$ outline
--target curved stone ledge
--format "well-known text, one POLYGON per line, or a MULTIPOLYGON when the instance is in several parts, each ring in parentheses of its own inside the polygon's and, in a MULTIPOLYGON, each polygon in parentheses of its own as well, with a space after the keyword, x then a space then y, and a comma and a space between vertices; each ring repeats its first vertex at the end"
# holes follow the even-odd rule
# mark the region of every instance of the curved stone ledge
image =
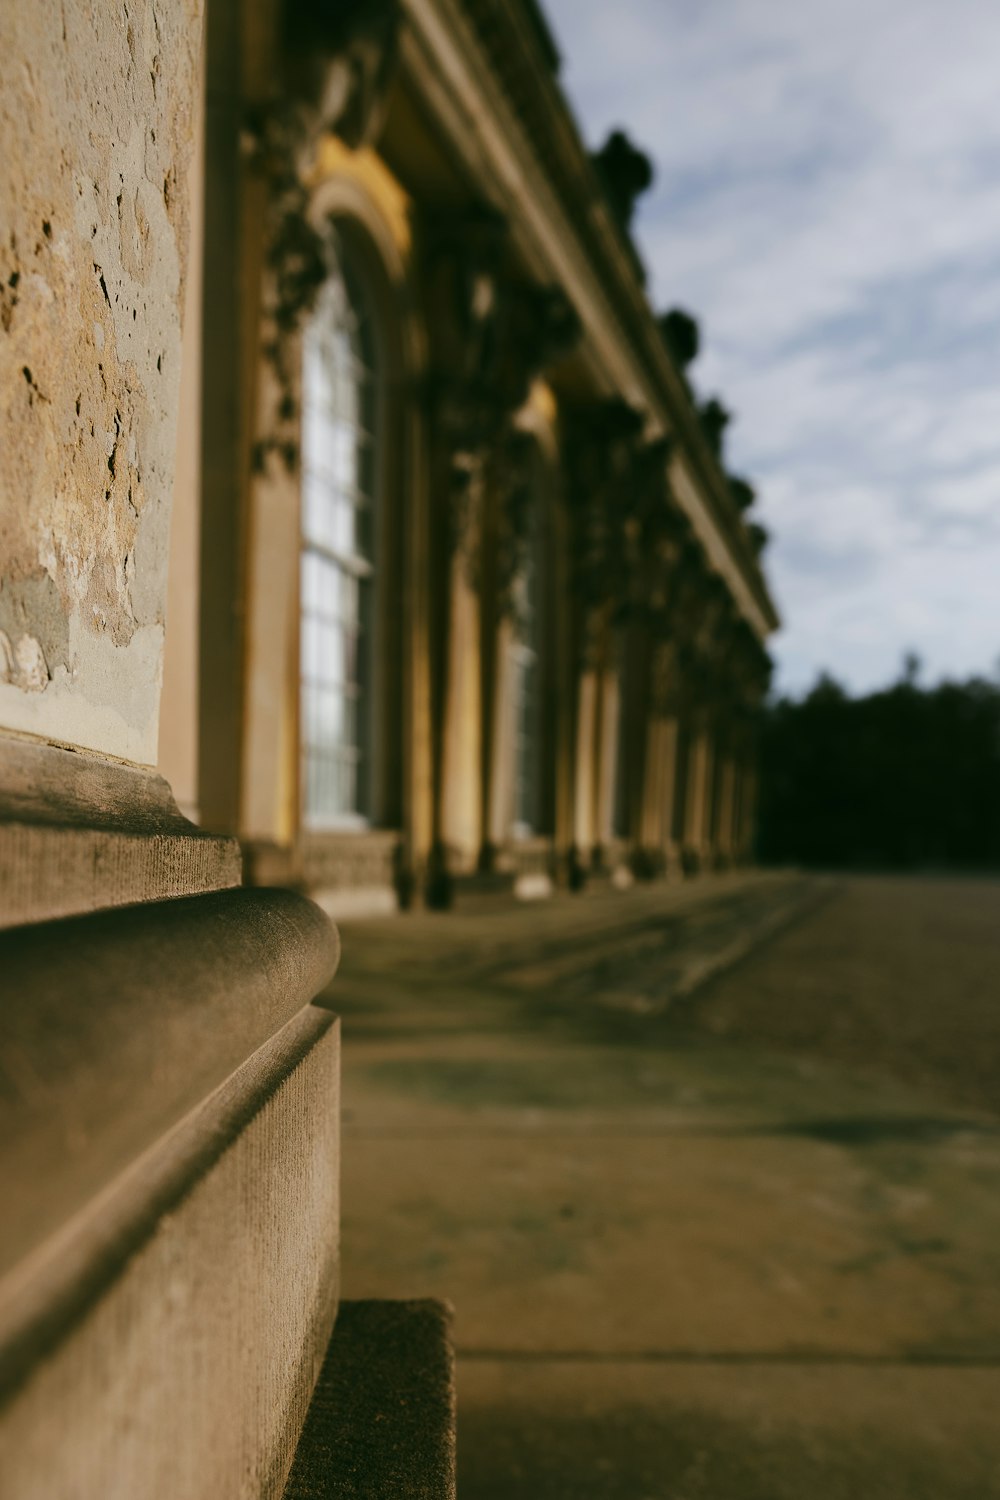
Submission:
POLYGON ((4 1184, 5 1208, 0 1236, 0 1276, 67 1221, 309 1003, 335 972, 339 949, 336 931, 318 908, 294 892, 237 889, 51 922, 0 934, 0 966, 5 998, 0 1014, 0 1179, 4 1184))
POLYGON ((0 822, 55 825, 62 829, 71 826, 141 835, 175 833, 197 838, 209 838, 180 814, 167 781, 154 771, 109 760, 88 752, 5 736, 0 764, 0 822))
POLYGON ((0 929, 140 901, 153 901, 239 886, 241 878, 241 853, 236 839, 204 832, 186 820, 177 808, 167 782, 154 772, 107 761, 91 754, 5 737, 0 765, 0 929))

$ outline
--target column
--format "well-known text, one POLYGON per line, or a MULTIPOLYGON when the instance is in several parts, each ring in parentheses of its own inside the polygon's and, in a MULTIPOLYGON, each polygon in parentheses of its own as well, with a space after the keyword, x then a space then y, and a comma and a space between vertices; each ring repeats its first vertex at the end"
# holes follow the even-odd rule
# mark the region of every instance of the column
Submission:
POLYGON ((735 763, 732 745, 727 739, 723 741, 717 779, 717 799, 714 821, 714 853, 716 867, 729 868, 734 858, 733 828, 735 801, 735 763))
POLYGON ((676 878, 681 869, 681 852, 675 833, 675 813, 678 799, 681 794, 680 763, 681 751, 679 718, 675 715, 661 719, 660 746, 659 754, 661 769, 660 775, 657 840, 661 855, 664 873, 670 878, 676 878))
POLYGON ((609 661, 606 654, 604 667, 599 676, 599 712, 596 740, 596 763, 594 820, 597 850, 602 861, 606 862, 608 851, 617 841, 615 817, 619 775, 623 769, 620 759, 623 751, 622 720, 623 702, 622 685, 618 663, 609 661))
POLYGON ((710 836, 714 764, 714 747, 711 725, 706 712, 702 710, 696 717, 691 736, 686 805, 685 840, 684 858, 693 871, 704 871, 710 864, 710 836))
POLYGON ((481 619, 478 593, 472 576, 479 539, 479 505, 481 501, 478 478, 473 483, 465 534, 452 556, 449 571, 448 610, 448 642, 442 752, 442 799, 440 819, 441 837, 448 854, 450 873, 469 873, 476 865, 482 835, 482 706, 481 619))
POLYGON ((588 667, 579 674, 577 689, 576 742, 574 788, 574 842, 582 863, 589 868, 593 847, 600 841, 596 813, 597 806, 599 725, 599 676, 596 668, 588 667))

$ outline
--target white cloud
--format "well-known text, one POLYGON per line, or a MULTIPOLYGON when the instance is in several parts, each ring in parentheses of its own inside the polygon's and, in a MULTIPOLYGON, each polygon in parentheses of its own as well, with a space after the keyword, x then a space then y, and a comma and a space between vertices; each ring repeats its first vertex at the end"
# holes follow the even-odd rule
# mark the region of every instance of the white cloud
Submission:
POLYGON ((702 319, 704 353, 693 373, 703 392, 718 390, 738 414, 728 447, 731 467, 749 474, 761 492, 760 516, 775 535, 768 566, 788 625, 775 642, 783 682, 803 687, 824 665, 860 688, 893 674, 904 650, 914 646, 937 673, 987 670, 1000 652, 1000 114, 996 106, 1000 7, 988 0, 851 0, 824 5, 793 0, 622 0, 547 0, 565 62, 563 79, 592 145, 619 124, 654 155, 659 177, 637 216, 636 233, 656 305, 686 305, 702 319))

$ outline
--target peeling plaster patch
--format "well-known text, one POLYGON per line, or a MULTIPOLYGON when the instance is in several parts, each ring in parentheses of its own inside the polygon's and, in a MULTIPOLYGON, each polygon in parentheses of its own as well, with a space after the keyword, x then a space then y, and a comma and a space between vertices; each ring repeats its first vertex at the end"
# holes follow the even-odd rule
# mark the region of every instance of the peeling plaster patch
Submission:
POLYGON ((57 666, 69 667, 69 628, 58 590, 50 577, 44 574, 14 582, 0 578, 0 628, 9 642, 17 642, 23 637, 30 636, 36 640, 43 658, 47 662, 46 679, 57 666))
POLYGON ((42 692, 48 686, 49 678, 48 668, 40 645, 33 637, 21 636, 15 647, 6 633, 0 629, 0 683, 12 684, 23 692, 42 692))
POLYGON ((71 650, 82 641, 78 675, 59 667, 52 675, 44 692, 28 693, 14 681, 4 678, 5 639, 0 632, 0 723, 11 729, 109 754, 144 765, 155 765, 158 733, 158 706, 163 636, 162 628, 151 627, 135 634, 127 648, 116 648, 108 637, 96 637, 76 624, 71 634, 71 650), (78 676, 84 676, 92 686, 86 699, 77 692, 78 676), (121 688, 123 682, 133 683, 134 691, 123 701, 121 688), (72 722, 72 737, 66 735, 66 722, 72 722))
POLYGON ((13 679, 16 685, 29 692, 43 692, 49 683, 49 672, 41 646, 34 637, 24 635, 18 640, 14 653, 16 668, 16 674, 13 679))

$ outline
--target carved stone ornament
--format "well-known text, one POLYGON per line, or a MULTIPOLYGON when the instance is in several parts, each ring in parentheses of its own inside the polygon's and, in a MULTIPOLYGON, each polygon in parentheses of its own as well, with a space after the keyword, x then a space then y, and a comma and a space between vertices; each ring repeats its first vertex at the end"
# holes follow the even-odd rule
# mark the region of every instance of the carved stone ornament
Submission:
POLYGON ((650 695, 651 707, 655 713, 665 716, 669 714, 674 705, 677 694, 679 676, 678 665, 678 652, 676 643, 669 640, 662 640, 657 643, 653 653, 650 677, 650 695))
POLYGON ((308 184, 319 142, 325 132, 336 132, 352 150, 374 139, 381 125, 396 56, 399 13, 398 0, 284 0, 281 25, 285 91, 255 104, 246 112, 244 146, 251 169, 267 184, 267 210, 264 251, 265 285, 262 353, 273 374, 276 393, 263 430, 255 440, 252 456, 254 471, 263 473, 273 455, 290 474, 298 465, 298 412, 294 375, 294 339, 335 264, 330 227, 312 222, 308 184))
POLYGON ((673 495, 669 477, 669 464, 672 444, 669 437, 663 436, 642 446, 636 454, 633 489, 628 527, 631 550, 631 583, 629 606, 631 613, 645 622, 656 638, 672 634, 672 611, 680 575, 680 564, 689 546, 689 526, 673 495))
POLYGON ((398 0, 285 0, 283 34, 285 68, 289 91, 311 115, 314 132, 334 131, 352 150, 373 141, 381 128, 396 59, 400 11, 398 0))
POLYGON ((773 670, 773 660, 748 625, 740 621, 734 632, 734 645, 730 665, 732 699, 738 715, 745 720, 750 720, 755 716, 769 687, 773 670))
POLYGON ((572 526, 574 586, 588 613, 601 612, 618 621, 626 616, 643 619, 659 635, 665 634, 674 588, 674 576, 685 545, 686 524, 671 494, 669 479, 670 440, 663 436, 649 443, 642 439, 643 416, 620 400, 572 413, 565 425, 565 447, 572 526))
POLYGON ((506 245, 506 220, 491 210, 482 208, 447 218, 437 215, 423 226, 422 240, 425 308, 432 337, 432 352, 428 382, 432 422, 455 456, 475 452, 489 430, 493 400, 489 378, 495 373, 500 270, 506 245))
POLYGON ((515 418, 527 400, 533 380, 570 350, 581 329, 574 309, 561 290, 517 282, 506 269, 507 222, 487 207, 445 221, 435 220, 424 236, 426 304, 433 342, 429 387, 431 420, 449 452, 454 520, 453 544, 460 547, 475 512, 469 500, 478 482, 491 484, 500 500, 500 589, 505 598, 517 567, 530 493, 530 440, 515 426, 515 418))

